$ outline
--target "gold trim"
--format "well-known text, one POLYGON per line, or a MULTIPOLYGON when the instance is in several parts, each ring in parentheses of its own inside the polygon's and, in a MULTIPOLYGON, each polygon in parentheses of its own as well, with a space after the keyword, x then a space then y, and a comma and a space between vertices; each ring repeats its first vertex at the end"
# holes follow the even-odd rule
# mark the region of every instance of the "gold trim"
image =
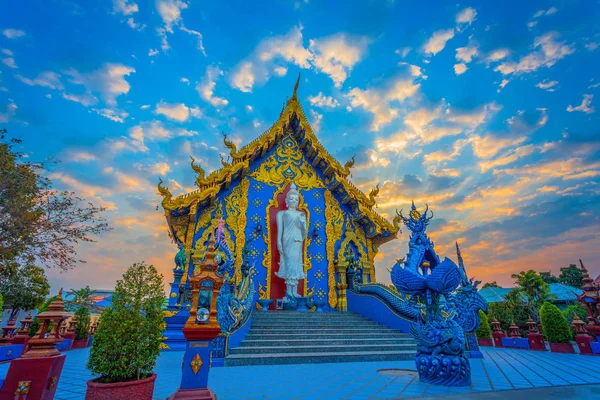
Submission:
POLYGON ((178 314, 179 312, 179 310, 174 311, 164 310, 163 311, 163 318, 170 318, 178 314))
POLYGON ((195 356, 192 360, 190 364, 191 368, 194 373, 195 376, 201 368, 203 364, 201 359, 198 353, 197 352, 195 356))
POLYGON ((239 189, 240 194, 239 203, 239 216, 236 222, 237 231, 236 234, 236 255, 235 268, 236 282, 241 281, 241 266, 243 261, 242 250, 246 240, 245 231, 247 220, 248 198, 249 186, 250 184, 248 179, 244 178, 236 189, 239 189))
POLYGON ((337 305, 337 298, 335 276, 335 267, 334 263, 335 257, 334 251, 336 242, 340 239, 342 231, 342 227, 344 220, 344 215, 338 203, 329 190, 325 190, 324 194, 325 200, 326 238, 327 269, 328 281, 328 301, 331 308, 335 308, 337 305))

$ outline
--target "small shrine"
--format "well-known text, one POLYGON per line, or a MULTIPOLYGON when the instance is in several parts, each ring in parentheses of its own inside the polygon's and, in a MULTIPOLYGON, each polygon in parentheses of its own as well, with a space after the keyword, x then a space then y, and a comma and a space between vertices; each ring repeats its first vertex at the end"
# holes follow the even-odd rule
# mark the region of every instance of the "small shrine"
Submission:
MULTIPOLYGON (((211 239, 222 220, 224 240, 234 259, 233 281, 237 286, 242 280, 242 264, 247 258, 250 268, 249 273, 258 288, 255 298, 274 300, 267 308, 273 310, 280 308, 282 299, 291 291, 302 297, 327 302, 324 311, 344 311, 345 285, 338 285, 340 272, 353 265, 347 254, 352 254, 354 261, 360 265, 364 282, 375 282, 374 259, 380 245, 396 238, 399 228, 399 217, 390 223, 374 210, 379 189, 375 188, 367 195, 352 184, 348 178, 355 160, 349 160, 342 165, 328 153, 312 130, 297 97, 299 78, 291 97, 287 102, 278 119, 270 129, 240 149, 224 135, 224 145, 229 151, 229 160, 221 159, 222 167, 210 173, 192 158, 190 167, 197 177, 195 182, 198 189, 185 195, 173 196, 161 180, 158 185, 167 224, 173 240, 180 249, 175 258, 174 280, 169 299, 169 310, 189 309, 192 302, 191 276, 204 257, 211 239), (278 235, 282 222, 278 222, 278 213, 291 210, 286 200, 291 193, 295 199, 293 214, 303 225, 301 247, 298 254, 303 270, 294 280, 286 280, 280 277, 282 261, 278 249, 278 235)), ((224 259, 223 248, 218 248, 217 255, 224 259)))

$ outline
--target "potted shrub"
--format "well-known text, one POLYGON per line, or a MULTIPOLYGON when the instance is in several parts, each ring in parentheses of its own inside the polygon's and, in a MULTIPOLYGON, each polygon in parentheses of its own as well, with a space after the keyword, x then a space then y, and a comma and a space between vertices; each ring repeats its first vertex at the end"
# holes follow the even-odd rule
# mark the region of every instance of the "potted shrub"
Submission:
POLYGON ((549 343, 552 352, 569 353, 575 353, 571 342, 572 334, 565 317, 557 307, 551 303, 545 302, 540 310, 540 316, 543 333, 549 343))
POLYGON ((85 307, 80 307, 75 313, 76 322, 75 325, 75 339, 71 348, 74 349, 78 349, 87 347, 88 337, 89 339, 90 315, 90 311, 85 307))
POLYGON ((487 314, 481 310, 479 310, 480 323, 476 334, 478 341, 479 346, 493 346, 492 334, 488 319, 487 314))
POLYGON ((91 372, 100 376, 88 382, 86 400, 111 399, 115 400, 152 399, 156 374, 152 374, 160 349, 161 340, 165 325, 161 309, 165 298, 163 288, 163 278, 152 265, 147 265, 143 262, 132 265, 124 274, 122 279, 117 282, 112 299, 112 305, 103 311, 93 341, 87 366, 91 372))

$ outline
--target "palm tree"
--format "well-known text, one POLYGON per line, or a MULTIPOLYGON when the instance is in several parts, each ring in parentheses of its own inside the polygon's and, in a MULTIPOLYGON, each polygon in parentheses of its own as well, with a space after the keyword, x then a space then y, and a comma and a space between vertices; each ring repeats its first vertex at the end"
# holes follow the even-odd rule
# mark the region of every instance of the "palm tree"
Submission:
POLYGON ((87 286, 78 290, 71 289, 67 294, 68 297, 72 298, 66 302, 70 309, 77 309, 81 307, 90 308, 95 291, 88 286, 87 286))

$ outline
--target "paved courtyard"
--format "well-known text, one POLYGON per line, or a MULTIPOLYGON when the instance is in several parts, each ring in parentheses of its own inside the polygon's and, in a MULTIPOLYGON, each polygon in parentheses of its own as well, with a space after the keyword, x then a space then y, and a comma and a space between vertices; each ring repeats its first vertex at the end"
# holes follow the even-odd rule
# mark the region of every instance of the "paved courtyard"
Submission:
MULTIPOLYGON (((238 399, 388 399, 418 397, 436 397, 442 395, 454 395, 458 398, 506 398, 513 400, 523 398, 553 398, 591 398, 588 394, 600 390, 600 386, 566 386, 571 385, 600 385, 600 357, 562 354, 508 349, 483 348, 485 358, 471 360, 473 385, 463 388, 449 388, 424 384, 411 374, 403 376, 394 375, 393 371, 382 373, 377 371, 388 369, 414 369, 413 361, 354 363, 286 365, 215 368, 211 370, 209 385, 221 400, 238 399), (513 390, 533 389, 525 391, 513 390)), ((58 388, 56 400, 73 400, 84 399, 87 381, 92 377, 85 367, 90 349, 69 351, 58 388)), ((155 399, 165 399, 178 388, 181 372, 182 352, 163 352, 158 360, 156 370, 158 374, 155 390, 155 399)), ((9 365, 3 363, 0 367, 0 377, 5 376, 9 365)))

